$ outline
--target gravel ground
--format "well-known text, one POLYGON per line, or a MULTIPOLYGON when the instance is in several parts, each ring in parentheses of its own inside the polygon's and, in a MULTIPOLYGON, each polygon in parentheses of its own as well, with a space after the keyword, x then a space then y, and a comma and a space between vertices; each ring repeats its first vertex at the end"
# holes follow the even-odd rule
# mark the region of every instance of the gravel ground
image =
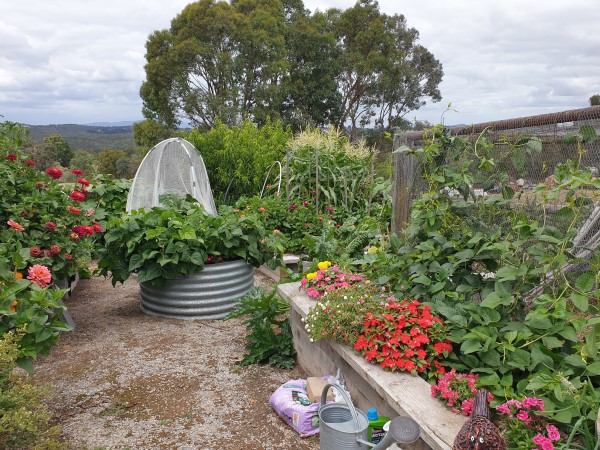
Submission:
MULTIPOLYGON (((72 297, 65 302, 76 324, 74 331, 64 333, 50 356, 36 361, 35 382, 51 386, 55 396, 49 406, 55 422, 62 425, 63 433, 73 449, 220 449, 224 450, 247 449, 310 450, 319 448, 318 437, 302 438, 276 415, 268 403, 269 396, 282 384, 291 379, 306 378, 299 368, 289 371, 266 366, 239 367, 239 362, 244 355, 245 329, 240 320, 218 321, 164 319, 145 315, 139 310, 139 288, 135 279, 113 288, 109 280, 94 278, 78 282, 72 297)), ((257 271, 255 284, 269 288, 273 282, 257 271)))

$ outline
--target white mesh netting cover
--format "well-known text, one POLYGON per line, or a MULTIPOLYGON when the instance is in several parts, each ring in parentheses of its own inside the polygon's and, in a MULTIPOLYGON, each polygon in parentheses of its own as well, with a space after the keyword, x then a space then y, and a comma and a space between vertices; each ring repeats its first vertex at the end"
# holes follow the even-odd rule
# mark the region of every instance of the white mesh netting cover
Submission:
POLYGON ((216 216, 217 212, 211 190, 208 175, 202 157, 196 148, 189 142, 181 138, 170 138, 159 143, 151 149, 140 164, 129 192, 126 207, 127 212, 142 208, 149 209, 155 206, 159 206, 161 196, 165 194, 171 194, 180 196, 191 195, 202 205, 208 213, 216 216))

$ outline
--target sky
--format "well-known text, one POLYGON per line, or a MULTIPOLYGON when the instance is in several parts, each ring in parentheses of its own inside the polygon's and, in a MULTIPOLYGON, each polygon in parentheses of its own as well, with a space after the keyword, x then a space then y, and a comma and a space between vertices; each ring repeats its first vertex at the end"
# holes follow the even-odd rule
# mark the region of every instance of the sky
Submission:
MULTIPOLYGON (((403 13, 409 27, 416 28, 420 35, 419 43, 427 48, 442 64, 445 76, 439 86, 443 99, 406 114, 408 120, 425 120, 432 123, 469 124, 555 112, 589 106, 589 97, 600 92, 600 3, 596 0, 423 0, 418 2, 401 0, 379 0, 380 11, 390 15, 403 13)), ((170 21, 191 1, 181 0, 22 0, 18 1, 0 0, 0 115, 0 119, 29 124, 52 124, 132 121, 143 120, 139 88, 144 80, 145 42, 151 32, 170 27, 170 21)), ((307 9, 349 8, 355 4, 355 0, 303 0, 307 9)))

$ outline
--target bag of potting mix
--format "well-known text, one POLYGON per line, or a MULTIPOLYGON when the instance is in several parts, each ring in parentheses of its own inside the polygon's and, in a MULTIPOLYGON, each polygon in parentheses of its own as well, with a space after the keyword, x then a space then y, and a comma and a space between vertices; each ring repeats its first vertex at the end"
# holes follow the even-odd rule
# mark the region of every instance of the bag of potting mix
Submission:
POLYGON ((321 403, 312 403, 307 394, 306 387, 306 380, 301 379, 297 380, 290 380, 278 388, 270 397, 269 403, 278 415, 295 430, 302 436, 308 436, 313 435, 319 432, 319 423, 318 410, 321 403))

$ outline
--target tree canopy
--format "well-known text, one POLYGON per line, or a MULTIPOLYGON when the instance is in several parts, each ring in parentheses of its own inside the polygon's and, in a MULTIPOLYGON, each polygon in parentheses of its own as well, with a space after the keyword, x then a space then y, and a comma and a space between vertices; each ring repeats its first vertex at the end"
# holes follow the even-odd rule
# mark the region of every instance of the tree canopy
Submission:
POLYGON ((438 102, 441 98, 438 87, 443 75, 442 66, 429 51, 418 43, 418 31, 407 26, 405 16, 383 14, 376 0, 359 0, 352 8, 310 12, 300 0, 200 0, 187 6, 172 20, 170 28, 151 33, 146 44, 146 80, 140 89, 145 117, 175 129, 184 120, 196 127, 210 129, 218 122, 236 126, 248 119, 260 125, 270 120, 281 120, 295 129, 333 124, 341 127, 349 123, 353 131, 360 126, 374 125, 386 131, 395 126, 407 113, 424 105, 427 99, 438 102))

